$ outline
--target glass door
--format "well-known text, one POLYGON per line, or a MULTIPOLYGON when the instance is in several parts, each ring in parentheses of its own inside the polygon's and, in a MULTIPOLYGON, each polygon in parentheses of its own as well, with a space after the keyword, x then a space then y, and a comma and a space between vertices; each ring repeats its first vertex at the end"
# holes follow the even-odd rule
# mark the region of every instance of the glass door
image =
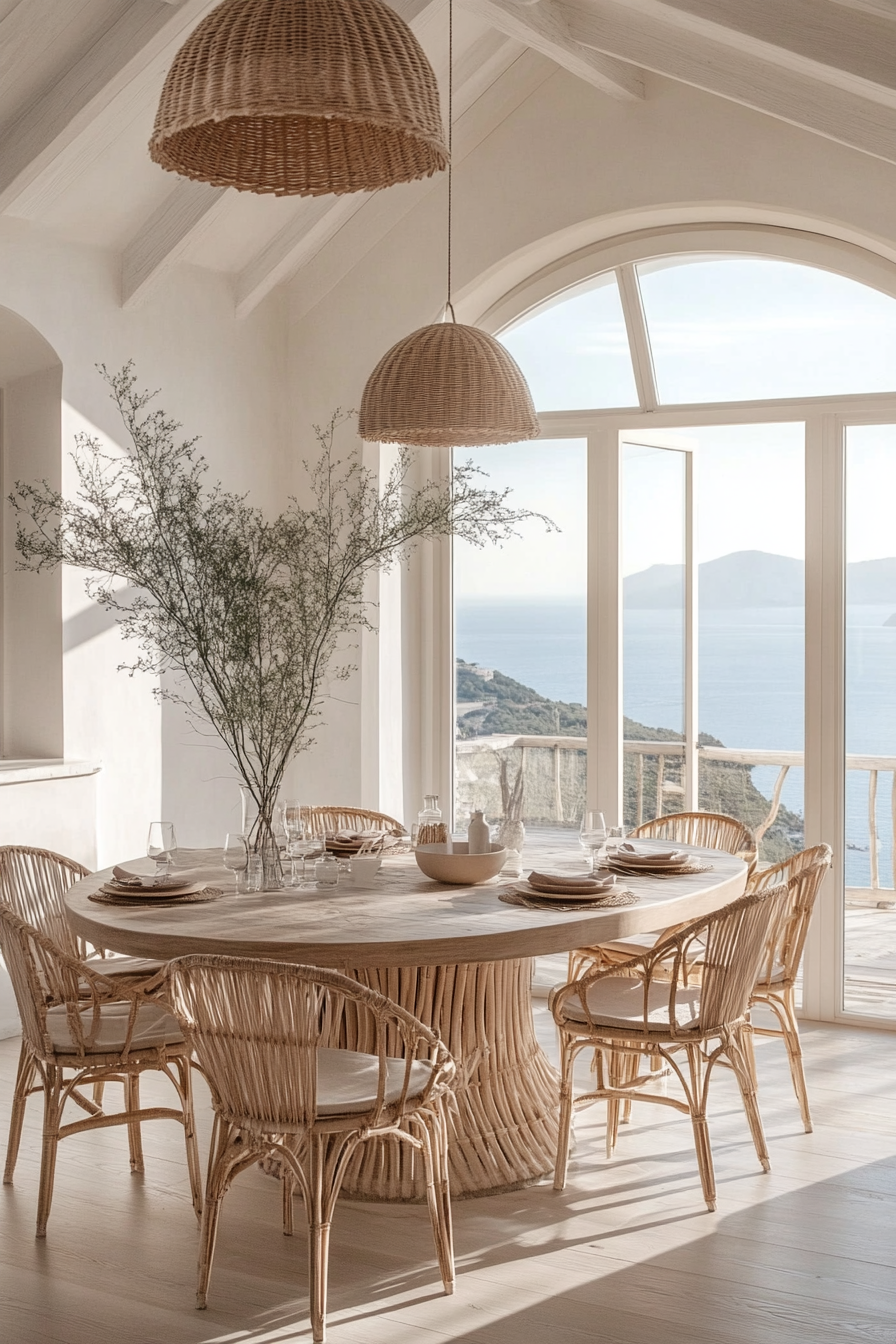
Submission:
POLYGON ((696 568, 694 562, 694 443, 681 437, 624 433, 620 440, 620 532, 622 603, 623 820, 630 827, 657 816, 697 807, 697 719, 696 568))

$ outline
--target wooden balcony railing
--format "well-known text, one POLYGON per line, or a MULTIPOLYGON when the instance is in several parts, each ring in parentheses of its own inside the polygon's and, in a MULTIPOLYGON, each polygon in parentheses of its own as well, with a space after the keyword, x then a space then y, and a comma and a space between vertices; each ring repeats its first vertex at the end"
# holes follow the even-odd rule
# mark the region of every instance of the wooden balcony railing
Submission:
MULTIPOLYGON (((574 795, 579 799, 584 795, 584 756, 588 741, 581 737, 507 736, 462 740, 456 744, 459 761, 467 753, 519 748, 523 774, 532 774, 532 753, 551 753, 550 771, 541 764, 541 797, 554 823, 572 822, 576 818, 570 807, 569 791, 564 799, 563 779, 570 776, 563 763, 564 753, 580 753, 582 780, 574 795)), ((634 758, 636 785, 636 823, 666 813, 668 797, 682 792, 681 785, 667 775, 667 764, 674 763, 679 778, 684 743, 628 740, 623 743, 625 755, 634 758), (655 763, 655 781, 648 790, 645 762, 655 763)), ((870 866, 870 888, 855 889, 855 895, 881 890, 880 843, 877 809, 880 775, 889 775, 891 834, 896 838, 896 756, 847 754, 846 770, 868 773, 868 847, 870 866)), ((699 760, 778 768, 767 815, 753 828, 760 842, 778 815, 784 784, 789 772, 804 765, 804 754, 798 751, 748 749, 700 746, 699 760)), ((891 845, 891 884, 882 890, 896 889, 896 844, 891 845)))

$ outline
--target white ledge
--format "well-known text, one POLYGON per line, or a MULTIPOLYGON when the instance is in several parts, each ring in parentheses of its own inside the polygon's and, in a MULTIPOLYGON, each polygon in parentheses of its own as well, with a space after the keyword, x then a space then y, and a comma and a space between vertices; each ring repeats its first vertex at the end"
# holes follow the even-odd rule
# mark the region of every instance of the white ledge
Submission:
POLYGON ((99 763, 90 761, 66 761, 58 759, 28 760, 0 760, 0 786, 57 779, 88 776, 98 773, 102 768, 99 763))

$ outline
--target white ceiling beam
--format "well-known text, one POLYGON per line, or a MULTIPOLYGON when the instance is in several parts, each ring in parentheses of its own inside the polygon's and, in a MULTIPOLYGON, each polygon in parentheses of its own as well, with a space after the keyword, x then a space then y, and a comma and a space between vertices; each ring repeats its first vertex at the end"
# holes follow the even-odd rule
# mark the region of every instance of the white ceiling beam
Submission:
POLYGON ((121 303, 125 309, 136 307, 165 273, 178 262, 203 230, 208 229, 225 206, 226 194, 224 189, 188 180, 181 180, 157 210, 147 219, 122 254, 121 275, 121 303))
MULTIPOLYGON (((350 219, 374 200, 389 197, 388 211, 404 213, 402 206, 407 202, 416 203, 417 195, 406 187, 399 192, 394 189, 387 193, 357 193, 350 196, 309 199, 290 222, 236 278, 236 310, 239 317, 247 316, 276 285, 291 277, 302 266, 308 263, 350 219)), ((521 44, 502 36, 496 42, 494 33, 485 33, 458 62, 456 69, 454 157, 456 163, 463 154, 463 119, 466 112, 521 54, 521 44)), ((441 174, 425 181, 424 192, 444 179, 441 174)))
MULTIPOLYGON (((181 3, 132 4, 87 52, 48 90, 26 107, 14 120, 0 128, 3 151, 0 160, 0 212, 9 208, 23 191, 87 129, 91 126, 147 65, 185 37, 198 20, 213 7, 214 0, 185 0, 181 3)), ((20 5, 9 17, 19 14, 20 5)))
POLYGON ((633 22, 633 8, 642 9, 637 0, 623 4, 610 0, 582 0, 582 4, 566 3, 564 8, 571 36, 580 43, 770 115, 885 160, 896 163, 896 109, 795 70, 782 71, 781 66, 723 43, 700 37, 676 24, 641 11, 633 22))
POLYGON ((571 73, 593 85, 606 95, 623 100, 638 100, 644 98, 644 84, 640 71, 628 64, 585 48, 571 37, 562 8, 551 0, 543 0, 536 4, 520 4, 512 0, 464 0, 465 5, 498 29, 551 59, 571 73))
POLYGON ((697 36, 724 43, 740 52, 762 58, 786 69, 793 69, 869 97, 889 101, 887 94, 896 91, 896 42, 892 19, 846 9, 828 0, 736 0, 627 0, 626 8, 637 11, 632 17, 635 24, 641 14, 670 22, 697 36))

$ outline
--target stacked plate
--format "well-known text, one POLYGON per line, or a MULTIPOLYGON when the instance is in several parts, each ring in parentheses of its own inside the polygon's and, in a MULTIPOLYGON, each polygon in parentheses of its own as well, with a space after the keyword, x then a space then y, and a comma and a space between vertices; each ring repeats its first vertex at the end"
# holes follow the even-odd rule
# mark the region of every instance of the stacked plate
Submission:
POLYGON ((639 874, 672 874, 684 871, 691 865, 692 859, 685 851, 672 849, 664 851, 651 850, 639 848, 633 845, 622 845, 608 855, 608 861, 614 870, 634 875, 639 874))
POLYGON ((514 885, 513 890, 520 894, 545 900, 556 900, 567 904, 576 900, 593 902, 612 893, 617 879, 612 873, 599 873, 581 876, 564 874, 541 873, 532 871, 527 880, 514 885))
POLYGON ((343 830, 336 832, 328 832, 325 837, 326 849, 338 857, 349 857, 358 853, 363 849, 378 852, 394 846, 397 842, 397 838, 387 833, 375 830, 353 831, 343 830))
POLYGON ((206 889, 206 883, 199 881, 188 881, 181 877, 171 876, 162 878, 146 877, 131 873, 124 869, 114 868, 112 878, 98 889, 107 895, 140 903, 155 901, 170 901, 194 895, 206 889))

